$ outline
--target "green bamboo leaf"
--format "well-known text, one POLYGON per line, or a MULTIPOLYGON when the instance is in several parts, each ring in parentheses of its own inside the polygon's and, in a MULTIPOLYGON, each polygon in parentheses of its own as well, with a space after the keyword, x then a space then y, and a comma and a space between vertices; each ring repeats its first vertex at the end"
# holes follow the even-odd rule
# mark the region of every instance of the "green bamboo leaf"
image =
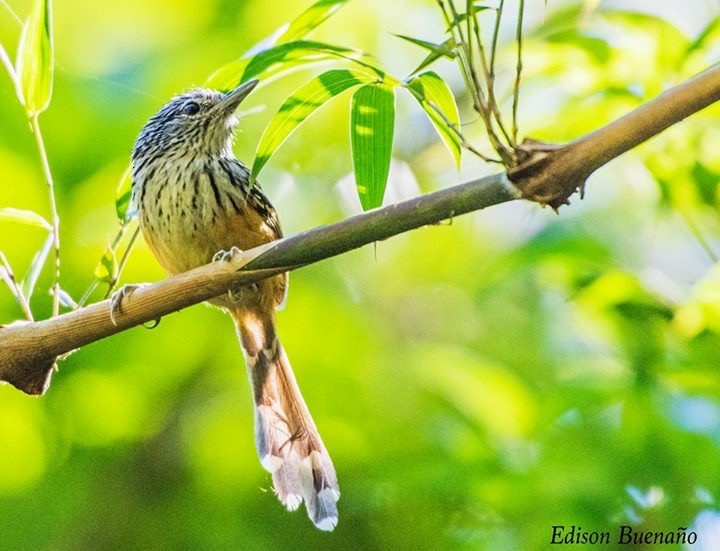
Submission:
POLYGON ((117 218, 121 223, 126 222, 131 218, 131 213, 129 212, 132 189, 132 180, 130 167, 128 166, 123 175, 116 191, 115 204, 117 218))
MULTIPOLYGON (((468 16, 468 12, 460 13, 456 15, 450 25, 446 30, 446 32, 450 32, 453 28, 467 20, 468 16)), ((488 6, 481 3, 476 3, 471 7, 471 11, 469 13, 473 16, 482 11, 489 10, 496 10, 495 7, 488 6)))
POLYGON ((278 44, 284 43, 299 39, 304 37, 340 9, 349 0, 319 0, 302 13, 294 20, 290 23, 286 31, 277 40, 278 44))
POLYGON ((458 108, 453 95, 447 83, 438 75, 431 70, 411 79, 406 86, 423 108, 458 167, 461 159, 461 146, 462 142, 459 133, 460 124, 458 108))
POLYGON ((51 232, 48 236, 41 249, 34 255, 33 260, 26 274, 21 283, 21 287, 23 295, 29 301, 32 296, 35 287, 40 274, 54 243, 54 239, 51 232))
POLYGON ((442 43, 436 43, 400 34, 395 34, 395 36, 436 54, 440 57, 444 56, 453 59, 457 55, 453 46, 454 43, 451 38, 442 43))
POLYGON ((352 69, 333 69, 326 72, 313 79, 292 94, 281 106, 279 110, 269 123, 259 141, 252 169, 252 178, 256 177, 272 155, 284 142, 296 128, 328 101, 351 88, 381 79, 381 74, 352 69))
POLYGON ((439 44, 403 35, 394 35, 413 44, 429 51, 429 53, 411 73, 413 75, 419 72, 439 59, 444 57, 450 59, 457 57, 454 38, 449 38, 444 42, 439 44))
POLYGON ((390 167, 394 128, 395 102, 394 89, 384 84, 368 84, 360 88, 353 94, 351 116, 351 140, 353 164, 357 189, 361 204, 365 211, 382 205, 390 167))
POLYGON ((0 220, 2 220, 33 226, 40 227, 48 231, 52 231, 52 226, 47 220, 37 213, 33 211, 8 207, 0 208, 0 220))
POLYGON ((34 116, 42 112, 48 107, 52 94, 54 63, 53 44, 51 26, 51 5, 50 0, 36 0, 33 10, 24 24, 18 48, 16 64, 16 72, 19 83, 19 93, 23 94, 19 99, 24 105, 29 116, 34 116))
POLYGON ((118 273, 118 265, 114 251, 110 246, 107 246, 94 271, 94 275, 97 280, 103 283, 113 283, 117 277, 118 273))
POLYGON ((260 78, 264 80, 281 75, 304 65, 339 59, 348 60, 356 60, 364 57, 364 53, 356 50, 314 41, 299 40, 282 44, 262 51, 250 57, 246 57, 230 62, 213 73, 206 82, 206 86, 223 91, 227 91, 252 78, 260 78))

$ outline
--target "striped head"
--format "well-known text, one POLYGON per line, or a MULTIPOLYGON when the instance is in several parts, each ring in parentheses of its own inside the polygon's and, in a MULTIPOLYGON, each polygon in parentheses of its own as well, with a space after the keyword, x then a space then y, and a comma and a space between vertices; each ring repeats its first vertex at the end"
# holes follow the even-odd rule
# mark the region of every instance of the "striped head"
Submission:
POLYGON ((169 101, 146 123, 136 141, 132 153, 133 168, 159 156, 178 160, 200 156, 217 156, 230 155, 234 129, 238 121, 235 111, 240 104, 258 84, 258 80, 254 79, 240 85, 226 94, 210 89, 194 89, 174 97, 169 101))

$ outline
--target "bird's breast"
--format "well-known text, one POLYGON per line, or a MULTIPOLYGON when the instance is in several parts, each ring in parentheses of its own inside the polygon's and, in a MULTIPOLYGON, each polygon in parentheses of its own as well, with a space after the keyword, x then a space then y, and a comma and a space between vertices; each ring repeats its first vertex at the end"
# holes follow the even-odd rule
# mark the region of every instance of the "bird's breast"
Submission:
POLYGON ((171 162, 150 164, 134 176, 137 187, 134 191, 142 230, 147 243, 163 267, 171 273, 178 273, 208 263, 219 250, 228 250, 234 246, 244 250, 270 241, 277 237, 268 229, 265 219, 247 202, 247 171, 242 166, 238 169, 224 163, 205 161, 186 162, 171 162))

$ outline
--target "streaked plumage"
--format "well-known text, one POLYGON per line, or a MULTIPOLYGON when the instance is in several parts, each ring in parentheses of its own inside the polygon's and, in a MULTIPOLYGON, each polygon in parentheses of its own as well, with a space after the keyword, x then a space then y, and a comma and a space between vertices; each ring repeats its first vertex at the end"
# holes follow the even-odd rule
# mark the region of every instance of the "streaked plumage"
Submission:
MULTIPOLYGON (((250 182, 248 170, 232 153, 233 130, 237 122, 235 109, 257 83, 253 80, 226 94, 206 89, 196 89, 173 98, 151 118, 140 133, 132 152, 133 174, 132 204, 137 211, 144 237, 161 265, 172 275, 210 262, 218 251, 228 251, 235 247, 245 250, 282 237, 276 212, 257 184, 250 182)), ((274 489, 282 503, 290 510, 297 509, 304 500, 310 520, 321 530, 332 530, 338 522, 337 503, 339 491, 334 467, 301 394, 286 354, 275 333, 274 310, 284 302, 288 277, 284 274, 269 278, 253 286, 237 288, 211 302, 226 309, 233 317, 245 357, 254 396, 256 447, 261 463, 272 475, 274 489)))

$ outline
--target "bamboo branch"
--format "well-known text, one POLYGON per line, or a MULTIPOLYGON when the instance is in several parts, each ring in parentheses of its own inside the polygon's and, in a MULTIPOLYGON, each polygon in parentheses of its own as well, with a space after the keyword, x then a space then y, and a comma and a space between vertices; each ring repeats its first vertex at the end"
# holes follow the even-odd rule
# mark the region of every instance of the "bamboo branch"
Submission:
POLYGON ((0 381, 5 381, 30 394, 42 394, 47 388, 57 358, 87 344, 220 295, 232 287, 252 283, 272 275, 294 269, 425 225, 432 224, 481 208, 518 198, 519 193, 503 174, 498 174, 358 215, 334 224, 324 226, 247 251, 227 262, 215 262, 172 277, 155 284, 138 288, 121 302, 122 309, 111 319, 110 301, 106 300, 72 312, 38 322, 18 322, 0 329, 0 381))
POLYGON ((53 367, 57 358, 81 346, 222 294, 234 286, 251 283, 266 277, 322 260, 388 237, 523 196, 534 201, 557 207, 565 203, 590 174, 605 163, 688 116, 720 99, 720 64, 668 91, 607 126, 563 146, 527 141, 517 149, 524 156, 520 165, 508 170, 507 174, 497 174, 365 213, 245 252, 228 261, 209 264, 139 289, 125 299, 114 323, 110 317, 110 301, 103 301, 78 310, 39 322, 18 322, 0 329, 0 381, 5 381, 30 394, 41 394, 47 389, 53 367))
POLYGON ((578 189, 582 189, 589 175, 608 162, 696 112, 720 100, 720 64, 716 64, 702 73, 681 84, 670 89, 622 117, 599 129, 562 146, 526 140, 517 148, 525 157, 517 166, 508 170, 508 177, 521 189, 525 198, 557 208, 567 203, 570 196, 578 189))

